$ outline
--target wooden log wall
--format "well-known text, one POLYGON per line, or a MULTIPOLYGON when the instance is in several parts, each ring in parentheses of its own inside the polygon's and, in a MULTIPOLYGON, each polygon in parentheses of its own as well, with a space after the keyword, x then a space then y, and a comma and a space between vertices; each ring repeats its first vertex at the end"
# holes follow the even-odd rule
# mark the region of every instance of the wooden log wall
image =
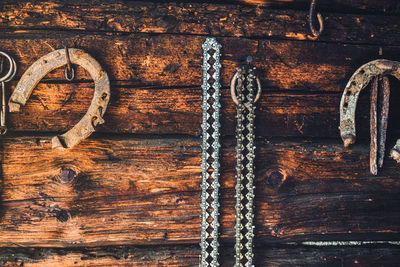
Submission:
MULTIPOLYGON (((369 175, 369 92, 363 92, 357 110, 358 143, 350 148, 343 148, 338 130, 340 97, 347 81, 355 70, 364 63, 380 57, 399 61, 400 22, 400 2, 393 0, 351 0, 318 1, 317 8, 324 16, 325 30, 318 40, 311 35, 306 20, 310 1, 258 0, 216 1, 89 1, 45 0, 41 1, 3 0, 0 4, 0 50, 10 53, 18 62, 17 78, 6 87, 13 88, 25 70, 40 57, 62 46, 62 40, 93 55, 109 74, 112 94, 104 125, 98 127, 97 132, 73 149, 61 151, 51 149, 51 136, 69 130, 85 113, 94 92, 89 74, 77 67, 77 79, 71 83, 65 81, 62 68, 48 74, 36 88, 26 106, 19 113, 7 114, 9 133, 0 140, 0 263, 4 266, 197 266, 199 261, 200 213, 200 197, 201 45, 207 36, 216 36, 222 45, 222 123, 221 258, 222 266, 232 266, 234 234, 235 107, 230 98, 228 86, 237 66, 251 54, 258 69, 263 89, 257 112, 256 203, 256 266, 396 266, 400 258, 400 167, 387 156, 383 169, 375 176, 369 175), (71 175, 61 180, 60 172, 68 169, 71 175)), ((392 80, 392 90, 388 138, 388 149, 400 135, 398 81, 392 80)))

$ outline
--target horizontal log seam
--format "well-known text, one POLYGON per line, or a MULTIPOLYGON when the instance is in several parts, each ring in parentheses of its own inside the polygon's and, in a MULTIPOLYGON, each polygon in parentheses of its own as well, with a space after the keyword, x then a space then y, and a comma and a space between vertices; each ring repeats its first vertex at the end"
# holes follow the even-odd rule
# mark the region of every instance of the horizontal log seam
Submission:
MULTIPOLYGON (((95 35, 105 37, 128 37, 131 35, 137 35, 150 37, 155 36, 180 36, 203 37, 205 38, 210 36, 210 34, 177 33, 165 32, 159 32, 155 33, 134 31, 130 32, 110 31, 93 31, 82 29, 74 29, 62 28, 58 29, 50 28, 49 29, 43 28, 34 29, 30 28, 22 29, 18 27, 18 30, 0 27, 2 31, 0 39, 20 39, 24 37, 28 39, 39 39, 43 36, 31 37, 25 34, 36 34, 44 32, 46 33, 48 37, 53 38, 56 34, 59 39, 76 37, 76 35, 94 36, 95 35), (65 33, 65 36, 61 35, 65 33)), ((396 48, 400 46, 396 44, 388 44, 384 41, 380 42, 360 42, 325 40, 321 38, 315 40, 307 39, 301 39, 285 38, 277 36, 251 36, 253 37, 246 36, 224 35, 213 34, 213 37, 220 38, 235 38, 243 40, 262 41, 294 42, 300 42, 313 44, 317 43, 322 44, 329 44, 363 46, 371 46, 379 48, 383 48, 387 47, 396 48)), ((308 29, 305 27, 307 32, 308 29)))
MULTIPOLYGON (((278 136, 268 137, 263 136, 261 137, 255 137, 259 147, 272 147, 277 146, 281 147, 289 145, 293 145, 293 149, 297 146, 295 150, 304 151, 304 148, 301 148, 297 147, 303 145, 315 149, 320 146, 322 147, 331 146, 338 147, 337 153, 344 150, 341 140, 334 137, 323 137, 325 138, 317 137, 313 138, 303 137, 276 137, 278 136)), ((88 140, 92 139, 99 140, 107 140, 108 142, 117 141, 137 141, 146 140, 163 141, 167 144, 179 144, 179 142, 183 142, 200 143, 201 141, 200 137, 192 135, 182 134, 181 135, 167 134, 162 135, 158 134, 145 134, 123 133, 115 133, 111 137, 109 133, 103 133, 95 132, 88 140)), ((19 142, 19 140, 27 140, 46 139, 50 140, 53 135, 58 132, 44 132, 16 131, 12 134, 8 134, 2 138, 0 142, 19 142), (22 138, 18 140, 12 140, 15 138, 22 138)), ((223 149, 231 148, 235 148, 235 140, 234 136, 225 136, 222 140, 223 149)), ((351 151, 362 149, 365 146, 356 144, 350 149, 344 149, 351 151)), ((159 142, 154 144, 159 145, 159 142)))
MULTIPOLYGON (((343 92, 335 91, 309 90, 305 89, 281 89, 278 87, 262 86, 263 90, 263 96, 282 96, 286 95, 301 96, 307 95, 308 96, 317 96, 326 95, 341 96, 343 92)), ((156 86, 135 84, 128 81, 120 80, 110 80, 111 84, 111 91, 112 87, 125 88, 136 90, 155 90, 153 91, 162 90, 195 90, 199 91, 199 96, 201 96, 201 89, 200 85, 176 86, 156 86)), ((77 85, 89 85, 81 89, 86 89, 93 90, 94 86, 93 81, 89 80, 75 80, 72 82, 67 82, 64 80, 56 80, 52 79, 46 80, 45 78, 36 86, 40 86, 41 84, 52 85, 63 85, 67 86, 72 84, 77 85)), ((221 86, 220 90, 228 90, 231 88, 226 86, 221 86)), ((14 89, 16 83, 10 83, 13 84, 10 88, 14 89)))

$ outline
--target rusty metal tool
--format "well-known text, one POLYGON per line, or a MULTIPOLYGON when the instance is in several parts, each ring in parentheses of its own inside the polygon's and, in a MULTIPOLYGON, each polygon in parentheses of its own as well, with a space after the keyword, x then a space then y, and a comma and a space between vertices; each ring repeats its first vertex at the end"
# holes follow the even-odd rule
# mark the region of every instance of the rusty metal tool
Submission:
MULTIPOLYGON (((400 80, 400 62, 382 59, 378 59, 367 63, 360 67, 352 76, 347 84, 342 96, 340 107, 340 125, 339 127, 344 146, 347 147, 355 142, 356 138, 355 119, 355 112, 358 99, 361 90, 365 88, 372 79, 373 81, 371 92, 370 125, 371 128, 370 155, 370 172, 376 176, 378 167, 382 167, 385 152, 386 134, 389 109, 389 102, 390 90, 389 81, 387 75, 391 75, 400 80)), ((395 146, 391 149, 391 157, 400 163, 400 139, 398 139, 395 146)))
POLYGON ((84 51, 79 49, 69 48, 56 50, 42 57, 30 66, 21 78, 11 96, 9 100, 9 112, 18 112, 21 106, 25 105, 34 88, 46 74, 55 69, 63 66, 67 64, 66 59, 68 53, 71 63, 79 65, 88 71, 94 81, 95 85, 94 95, 87 112, 79 122, 74 127, 64 134, 56 136, 52 139, 52 147, 61 149, 68 148, 72 148, 95 131, 95 127, 99 124, 104 123, 103 116, 106 110, 110 97, 110 82, 107 74, 96 60, 84 51))
POLYGON ((380 83, 381 87, 380 87, 378 92, 379 96, 378 100, 380 101, 379 109, 378 134, 378 154, 377 163, 379 168, 382 168, 385 154, 386 135, 388 122, 389 108, 390 87, 389 80, 387 76, 383 76, 380 83))
POLYGON ((1 51, 0 52, 1 59, 0 76, 6 68, 4 66, 4 59, 5 57, 8 61, 8 71, 1 77, 0 77, 1 89, 1 100, 0 121, 0 134, 2 135, 6 134, 7 130, 6 123, 6 98, 5 87, 5 83, 11 81, 14 77, 17 71, 17 67, 15 62, 13 58, 6 53, 1 51))
POLYGON ((253 244, 254 232, 254 212, 253 208, 255 183, 254 163, 255 155, 255 127, 254 123, 255 117, 256 102, 259 98, 261 93, 261 87, 260 82, 256 76, 255 69, 248 64, 239 68, 231 81, 231 92, 232 98, 237 107, 237 119, 236 138, 237 142, 236 151, 237 155, 236 172, 236 203, 235 207, 236 213, 236 222, 235 229, 236 233, 235 254, 235 267, 247 266, 246 267, 254 266, 253 244))
POLYGON ((377 130, 378 132, 377 125, 377 108, 378 102, 377 104, 378 92, 378 77, 374 77, 373 80, 371 88, 370 103, 371 101, 370 108, 370 172, 375 175, 377 174, 377 156, 378 148, 377 137, 378 135, 377 130))

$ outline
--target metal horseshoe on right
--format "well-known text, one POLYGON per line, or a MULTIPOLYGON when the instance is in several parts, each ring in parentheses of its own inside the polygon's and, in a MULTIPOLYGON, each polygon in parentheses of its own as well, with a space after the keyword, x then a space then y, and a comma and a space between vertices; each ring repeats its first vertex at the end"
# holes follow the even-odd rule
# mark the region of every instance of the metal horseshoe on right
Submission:
MULTIPOLYGON (((371 174, 376 175, 378 171, 378 167, 382 167, 385 154, 386 133, 389 110, 389 102, 390 90, 389 81, 387 76, 391 75, 400 80, 400 62, 382 59, 378 59, 367 63, 362 66, 352 75, 345 88, 340 103, 340 133, 345 147, 355 143, 356 138, 355 119, 355 114, 358 98, 360 93, 369 83, 372 79, 371 93, 370 120, 370 170, 371 174)), ((398 139, 390 154, 393 159, 400 163, 400 139, 398 139)))

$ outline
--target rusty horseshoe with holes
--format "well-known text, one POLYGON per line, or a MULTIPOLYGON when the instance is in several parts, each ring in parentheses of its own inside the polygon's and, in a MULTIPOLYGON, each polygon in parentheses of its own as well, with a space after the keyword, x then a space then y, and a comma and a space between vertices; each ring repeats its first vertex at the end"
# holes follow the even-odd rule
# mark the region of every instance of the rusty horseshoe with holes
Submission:
POLYGON ((55 69, 66 65, 66 52, 68 53, 72 64, 79 65, 89 72, 95 84, 94 96, 87 112, 79 122, 71 129, 67 132, 61 135, 52 138, 52 148, 71 148, 90 135, 95 130, 95 126, 104 123, 103 116, 106 110, 110 97, 110 82, 107 74, 95 59, 85 52, 79 49, 69 48, 68 50, 60 49, 52 52, 42 57, 29 67, 23 75, 18 83, 9 100, 9 112, 18 112, 21 106, 25 105, 32 92, 35 87, 46 74, 55 69))
MULTIPOLYGON (((355 115, 356 107, 360 91, 366 87, 371 80, 374 80, 372 88, 371 99, 371 127, 376 125, 376 113, 372 112, 376 110, 376 90, 378 77, 383 78, 386 97, 383 99, 384 105, 388 105, 389 99, 388 101, 389 88, 388 81, 385 75, 391 75, 400 80, 400 62, 382 59, 378 59, 367 63, 362 66, 353 74, 345 88, 340 104, 340 133, 345 147, 347 147, 355 142, 356 138, 355 119, 355 115)), ((400 139, 398 139, 390 154, 393 159, 400 163, 400 139)), ((371 173, 376 174, 376 156, 371 156, 371 173)), ((384 114, 383 123, 387 123, 387 117, 388 109, 382 113, 384 114)), ((371 129, 371 137, 376 136, 376 129, 371 129)), ((380 161, 379 165, 382 165, 383 155, 380 155, 382 159, 380 161)), ((371 139, 371 144, 376 143, 377 142, 371 139)), ((374 144, 375 148, 371 145, 371 150, 376 148, 376 144, 374 144)), ((384 139, 381 143, 384 150, 384 139)), ((382 131, 386 131, 386 126, 384 126, 382 131)), ((386 133, 384 133, 384 138, 386 138, 386 133)))

